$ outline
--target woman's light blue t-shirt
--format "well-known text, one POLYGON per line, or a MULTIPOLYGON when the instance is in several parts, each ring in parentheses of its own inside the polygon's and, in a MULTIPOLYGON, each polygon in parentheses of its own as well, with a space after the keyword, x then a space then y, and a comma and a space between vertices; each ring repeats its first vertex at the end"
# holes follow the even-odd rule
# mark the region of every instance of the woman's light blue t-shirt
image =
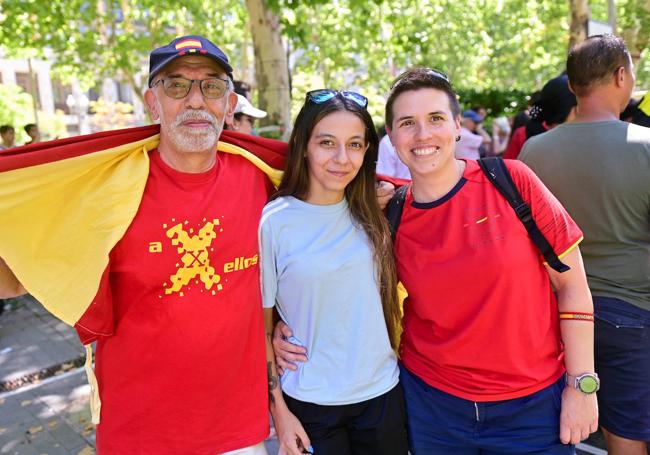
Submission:
POLYGON ((279 313, 292 330, 294 335, 308 351, 309 361, 299 364, 296 371, 287 370, 282 377, 283 392, 298 400, 324 405, 337 405, 357 403, 385 394, 397 384, 399 372, 395 353, 391 348, 384 319, 371 245, 364 230, 353 223, 346 199, 334 205, 315 205, 290 197, 283 197, 270 202, 264 209, 260 225, 260 245, 263 304, 266 309, 276 305, 279 313))

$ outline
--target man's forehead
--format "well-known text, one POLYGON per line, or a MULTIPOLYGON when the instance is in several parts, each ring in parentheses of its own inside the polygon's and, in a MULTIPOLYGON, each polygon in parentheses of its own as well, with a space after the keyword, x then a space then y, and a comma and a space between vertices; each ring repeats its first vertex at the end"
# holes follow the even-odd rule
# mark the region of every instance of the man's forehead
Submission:
POLYGON ((226 76, 226 71, 214 60, 208 57, 192 55, 187 55, 176 59, 169 63, 160 73, 169 74, 176 72, 189 71, 196 70, 201 70, 221 76, 226 76))

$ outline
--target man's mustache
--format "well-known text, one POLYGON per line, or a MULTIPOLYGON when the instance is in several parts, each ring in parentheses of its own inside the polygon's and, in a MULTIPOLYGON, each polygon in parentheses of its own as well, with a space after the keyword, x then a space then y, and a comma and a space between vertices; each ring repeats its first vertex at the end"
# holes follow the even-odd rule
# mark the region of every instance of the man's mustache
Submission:
POLYGON ((209 113, 205 111, 199 110, 185 110, 178 115, 175 120, 173 126, 176 127, 180 126, 184 122, 191 120, 201 120, 209 122, 216 131, 217 121, 216 117, 209 113))

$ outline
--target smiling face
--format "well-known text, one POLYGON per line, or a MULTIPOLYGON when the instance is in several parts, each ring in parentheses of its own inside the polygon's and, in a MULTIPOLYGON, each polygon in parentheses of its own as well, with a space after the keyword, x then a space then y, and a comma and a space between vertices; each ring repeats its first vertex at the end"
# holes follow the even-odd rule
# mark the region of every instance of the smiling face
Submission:
POLYGON ((406 164, 414 178, 447 172, 455 172, 454 155, 456 138, 460 133, 460 120, 458 116, 454 116, 450 107, 448 95, 443 91, 432 88, 422 88, 417 90, 406 91, 397 96, 392 107, 393 119, 389 132, 390 139, 395 148, 400 159, 406 164))
POLYGON ((346 186, 354 179, 363 163, 365 152, 367 148, 364 123, 358 116, 350 112, 344 110, 334 112, 322 118, 315 126, 309 139, 306 155, 309 179, 309 183, 306 201, 315 204, 333 204, 339 202, 343 199, 346 186))
POLYGON ((192 84, 190 91, 184 98, 176 99, 166 95, 161 83, 157 83, 161 78, 174 77, 181 77, 192 80, 199 80, 215 77, 227 80, 226 72, 212 59, 202 56, 186 56, 174 60, 156 77, 152 84, 153 87, 146 92, 145 99, 154 119, 160 119, 161 129, 160 154, 172 158, 167 162, 176 162, 174 158, 182 155, 199 153, 208 154, 215 153, 217 144, 225 119, 232 117, 237 100, 236 95, 228 90, 223 97, 216 99, 208 99, 203 96, 198 83, 192 84))

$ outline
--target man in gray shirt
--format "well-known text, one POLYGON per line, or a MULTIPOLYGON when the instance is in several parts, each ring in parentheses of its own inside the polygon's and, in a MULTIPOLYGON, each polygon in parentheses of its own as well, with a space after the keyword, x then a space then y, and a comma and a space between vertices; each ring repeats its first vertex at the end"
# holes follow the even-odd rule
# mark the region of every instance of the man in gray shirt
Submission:
POLYGON ((581 247, 590 288, 593 296, 596 320, 595 335, 596 370, 602 379, 602 387, 599 393, 600 423, 606 438, 610 455, 646 455, 647 443, 650 439, 650 382, 646 379, 650 368, 650 129, 619 121, 619 115, 628 103, 635 84, 634 68, 628 51, 621 39, 612 35, 593 36, 569 50, 567 69, 570 87, 577 97, 577 114, 575 120, 528 140, 519 158, 531 167, 562 203, 583 231, 585 237, 581 247))

